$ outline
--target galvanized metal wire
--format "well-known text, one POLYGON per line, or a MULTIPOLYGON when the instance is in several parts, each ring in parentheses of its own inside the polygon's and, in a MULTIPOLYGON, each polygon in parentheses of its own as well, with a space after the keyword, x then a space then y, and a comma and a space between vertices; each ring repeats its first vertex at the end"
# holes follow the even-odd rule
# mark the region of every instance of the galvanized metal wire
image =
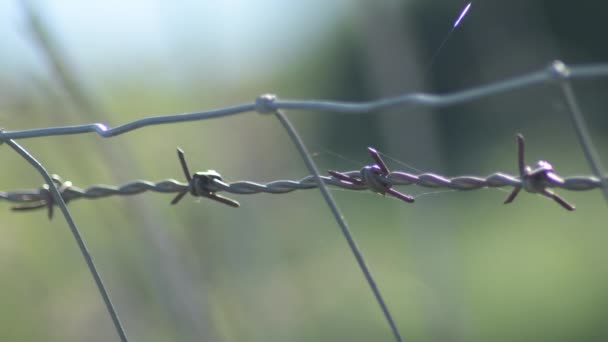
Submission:
POLYGON ((413 93, 395 97, 360 103, 319 100, 283 100, 264 95, 258 97, 254 103, 240 105, 208 111, 143 118, 112 128, 103 123, 93 123, 84 125, 53 127, 0 132, 0 141, 60 135, 68 135, 90 133, 96 133, 102 137, 111 137, 119 135, 148 126, 225 117, 248 112, 273 112, 277 110, 288 109, 354 114, 371 113, 398 107, 416 106, 427 107, 446 107, 533 86, 566 80, 599 78, 608 76, 608 64, 585 65, 568 67, 566 73, 557 72, 553 62, 549 67, 529 74, 466 90, 442 95, 423 93, 413 93))

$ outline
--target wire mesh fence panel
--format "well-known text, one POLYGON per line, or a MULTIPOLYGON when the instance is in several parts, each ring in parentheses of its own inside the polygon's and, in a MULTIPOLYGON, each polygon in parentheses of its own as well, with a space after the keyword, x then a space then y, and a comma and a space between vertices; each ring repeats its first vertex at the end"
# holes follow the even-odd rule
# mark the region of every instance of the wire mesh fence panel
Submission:
POLYGON ((0 73, 0 141, 4 171, 0 181, 0 200, 7 211, 1 216, 0 265, 4 291, 0 291, 0 340, 177 341, 445 341, 606 340, 608 271, 605 266, 607 179, 600 157, 606 157, 608 49, 601 42, 608 2, 576 7, 564 0, 501 1, 279 2, 130 2, 119 6, 111 2, 54 3, 19 0, 0 5, 4 17, 0 50, 4 67, 0 73))
POLYGON ((403 340, 399 327, 389 309, 390 303, 382 297, 378 284, 327 186, 356 191, 367 190, 401 200, 404 205, 417 205, 413 196, 397 190, 396 186, 417 185, 422 187, 469 191, 478 189, 506 187, 513 189, 504 203, 512 202, 521 190, 544 195, 569 211, 575 210, 574 205, 556 193, 552 189, 579 191, 601 189, 608 201, 608 181, 589 133, 570 81, 574 79, 605 78, 608 74, 608 65, 587 65, 568 67, 560 62, 554 62, 548 68, 522 76, 466 90, 441 95, 418 93, 360 103, 308 100, 279 100, 273 95, 262 95, 252 103, 203 112, 142 118, 113 128, 97 123, 74 126, 52 127, 13 131, 0 131, 0 140, 12 148, 31 164, 43 177, 46 183, 37 189, 6 191, 0 193, 0 199, 18 203, 12 208, 18 211, 47 208, 49 218, 53 218, 53 207, 58 206, 67 222, 93 277, 117 333, 122 341, 127 341, 127 335, 97 269, 66 204, 80 198, 92 200, 119 195, 135 195, 148 191, 178 194, 171 203, 176 204, 187 194, 215 201, 233 207, 240 207, 239 202, 221 193, 251 195, 260 193, 285 194, 293 191, 319 188, 360 268, 395 340, 403 340), (294 127, 281 110, 292 109, 311 112, 316 111, 353 114, 376 113, 390 108, 433 107, 448 107, 474 100, 547 83, 559 86, 571 117, 572 124, 593 174, 589 176, 561 177, 547 160, 530 167, 525 161, 524 140, 522 135, 517 135, 517 175, 500 172, 485 176, 450 176, 433 173, 414 174, 402 171, 391 171, 375 148, 367 149, 373 163, 361 166, 361 170, 320 172, 294 127), (178 149, 178 160, 184 174, 185 183, 172 179, 156 182, 138 180, 117 186, 97 185, 82 189, 56 175, 51 176, 37 159, 15 141, 33 138, 91 133, 108 138, 128 133, 150 126, 231 116, 252 111, 276 116, 294 144, 311 175, 299 180, 279 180, 263 184, 252 181, 225 182, 220 173, 212 170, 191 173, 183 151, 178 149))

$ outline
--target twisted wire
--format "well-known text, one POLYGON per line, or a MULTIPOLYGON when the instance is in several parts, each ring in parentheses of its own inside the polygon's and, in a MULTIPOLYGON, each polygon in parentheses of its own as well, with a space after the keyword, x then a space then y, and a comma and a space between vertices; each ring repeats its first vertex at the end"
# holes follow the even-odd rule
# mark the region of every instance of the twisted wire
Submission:
MULTIPOLYGON (((432 173, 412 174, 404 172, 396 171, 390 173, 383 179, 393 186, 399 186, 416 185, 428 188, 442 188, 454 190, 468 191, 486 188, 509 187, 522 187, 522 182, 519 177, 503 173, 495 173, 485 177, 467 176, 447 177, 432 173)), ((72 185, 62 191, 62 197, 67 202, 80 198, 91 199, 97 199, 112 196, 128 196, 140 194, 148 191, 162 193, 178 193, 188 189, 190 184, 171 179, 155 182, 137 180, 117 186, 99 184, 83 189, 72 185)), ((263 193, 276 194, 284 194, 299 190, 306 190, 319 188, 313 175, 297 180, 278 180, 262 184, 250 181, 239 181, 228 183, 218 179, 213 179, 209 187, 211 191, 216 192, 222 191, 234 194, 247 195, 263 193)), ((546 187, 555 188, 573 191, 587 191, 602 187, 601 179, 591 176, 576 176, 565 178, 561 181, 550 179, 546 180, 546 187)), ((40 189, 30 189, 5 192, 0 192, 0 198, 14 203, 25 203, 46 200, 45 192, 40 189)), ((344 182, 332 177, 320 177, 326 185, 349 190, 370 190, 369 184, 355 184, 344 182)), ((343 173, 349 176, 361 178, 361 171, 349 171, 343 173)))

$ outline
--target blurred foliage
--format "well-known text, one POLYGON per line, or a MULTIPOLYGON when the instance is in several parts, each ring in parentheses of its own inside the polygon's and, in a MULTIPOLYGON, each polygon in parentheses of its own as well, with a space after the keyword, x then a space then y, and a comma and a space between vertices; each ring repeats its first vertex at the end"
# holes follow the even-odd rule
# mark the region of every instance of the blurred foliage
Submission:
MULTIPOLYGON (((24 16, 32 20, 26 38, 47 62, 45 72, 25 71, 18 87, 11 83, 2 84, 0 115, 3 126, 12 129, 99 122, 115 125, 146 116, 210 109, 253 100, 258 94, 275 91, 285 98, 320 98, 361 101, 413 91, 446 92, 478 86, 537 70, 557 58, 573 64, 607 60, 608 47, 601 43, 608 2, 573 4, 565 1, 478 1, 429 65, 464 3, 420 0, 352 4, 352 15, 342 17, 295 61, 275 66, 261 78, 239 80, 238 84, 203 76, 205 60, 187 76, 168 85, 154 80, 163 71, 141 61, 101 82, 86 78, 36 5, 23 6, 24 16)), ((132 341, 354 341, 391 340, 390 332, 343 238, 317 191, 302 191, 280 196, 262 195, 237 197, 243 206, 237 210, 203 200, 185 200, 178 206, 168 206, 171 196, 153 194, 70 203, 70 209, 91 251, 132 341)), ((501 205, 506 193, 496 190, 431 194, 428 189, 405 188, 420 197, 413 206, 372 194, 334 191, 407 341, 602 341, 608 338, 604 321, 608 313, 606 253, 606 206, 599 191, 562 194, 578 208, 570 214, 547 199, 523 193, 511 206, 501 205)), ((563 176, 590 172, 577 142, 558 88, 548 84, 443 109, 410 108, 359 116, 297 112, 289 113, 323 169, 355 169, 368 162, 364 147, 371 145, 418 168, 447 175, 516 172, 514 132, 527 136, 529 164, 538 159, 549 159, 563 176)), ((228 181, 243 179, 261 182, 304 177, 307 172, 277 121, 254 113, 219 120, 147 128, 110 139, 86 135, 30 139, 22 142, 48 169, 83 187, 97 183, 116 184, 139 178, 153 180, 182 177, 174 147, 184 148, 193 170, 218 169, 228 181)), ((44 211, 26 214, 9 212, 5 202, 0 243, 0 269, 4 290, 0 294, 0 339, 10 341, 116 341, 111 323, 64 221, 59 216, 49 223, 44 211)), ((607 160, 606 80, 575 82, 575 89, 603 160, 607 160)), ((31 188, 42 181, 38 174, 5 147, 0 189, 31 188)), ((392 168, 406 168, 394 160, 392 168)))

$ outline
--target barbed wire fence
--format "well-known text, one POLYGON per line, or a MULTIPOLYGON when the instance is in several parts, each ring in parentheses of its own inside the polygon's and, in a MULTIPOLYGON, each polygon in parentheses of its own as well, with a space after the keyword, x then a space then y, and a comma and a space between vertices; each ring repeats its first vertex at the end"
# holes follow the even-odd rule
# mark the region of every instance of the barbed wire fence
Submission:
POLYGON ((553 192, 552 188, 576 191, 601 189, 608 203, 608 181, 590 135, 571 83, 571 79, 590 79, 608 76, 608 64, 587 65, 568 67, 563 62, 555 61, 547 68, 518 77, 462 91, 446 94, 415 93, 368 102, 357 103, 310 100, 281 100, 270 94, 259 96, 253 103, 202 112, 142 118, 113 128, 97 123, 74 126, 52 127, 15 131, 0 130, 0 144, 5 143, 17 152, 41 174, 46 184, 37 189, 0 192, 1 199, 17 203, 12 209, 21 211, 47 207, 49 218, 53 217, 53 207, 59 207, 79 247, 121 341, 128 341, 127 335, 93 260, 66 204, 79 198, 98 199, 114 195, 134 195, 149 191, 178 194, 171 203, 175 204, 187 193, 197 197, 204 197, 235 207, 239 206, 239 202, 218 194, 222 192, 248 195, 261 193, 282 194, 298 190, 319 188, 346 240, 396 340, 403 341, 402 335, 351 232, 329 190, 328 185, 354 191, 368 190, 381 194, 395 197, 409 203, 414 202, 414 198, 396 190, 395 186, 416 184, 425 187, 468 191, 485 188, 508 187, 514 188, 504 203, 513 201, 521 189, 531 193, 538 193, 550 198, 567 210, 574 210, 574 206, 553 192), (295 128, 282 111, 290 109, 355 114, 373 113, 391 108, 417 106, 434 108, 450 106, 502 93, 546 83, 557 83, 561 90, 571 122, 593 175, 561 178, 547 161, 539 161, 533 168, 525 163, 523 135, 517 135, 517 162, 519 175, 497 173, 484 177, 469 176, 448 177, 432 173, 415 174, 389 170, 378 153, 372 148, 367 149, 374 162, 356 171, 329 171, 329 176, 322 176, 295 128), (299 180, 280 180, 264 184, 247 181, 225 183, 220 173, 212 170, 190 174, 183 151, 178 150, 178 156, 187 182, 183 183, 172 179, 156 182, 138 180, 118 186, 97 185, 82 189, 56 175, 51 175, 40 162, 15 140, 50 136, 95 133, 106 139, 149 126, 224 117, 248 112, 274 115, 280 122, 297 148, 311 175, 299 180))

